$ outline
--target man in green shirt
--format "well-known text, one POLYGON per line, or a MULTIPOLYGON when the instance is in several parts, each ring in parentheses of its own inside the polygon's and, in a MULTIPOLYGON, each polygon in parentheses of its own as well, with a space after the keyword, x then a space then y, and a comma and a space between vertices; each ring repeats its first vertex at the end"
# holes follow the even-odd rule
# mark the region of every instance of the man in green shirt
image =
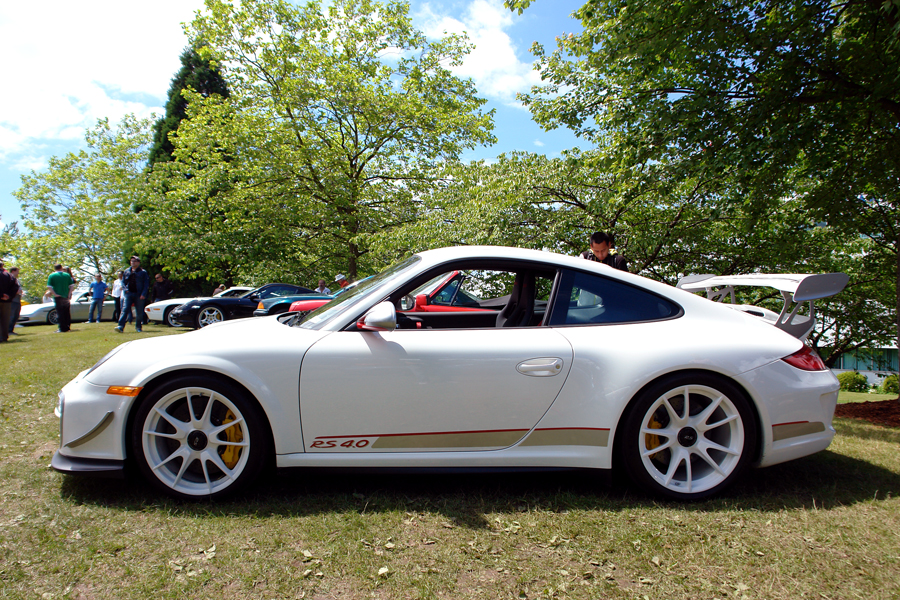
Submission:
POLYGON ((64 271, 61 263, 54 265, 54 272, 48 277, 47 286, 52 289, 58 322, 58 332, 67 332, 70 330, 71 322, 69 296, 70 291, 75 287, 74 281, 70 275, 64 271))

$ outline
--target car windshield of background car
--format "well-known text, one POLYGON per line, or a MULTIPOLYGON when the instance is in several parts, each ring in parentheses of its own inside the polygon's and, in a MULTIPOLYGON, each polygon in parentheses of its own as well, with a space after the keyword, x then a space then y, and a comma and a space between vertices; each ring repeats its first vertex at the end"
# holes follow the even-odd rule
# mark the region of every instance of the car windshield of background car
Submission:
POLYGON ((377 291, 384 283, 401 276, 422 259, 418 256, 414 255, 392 266, 378 274, 360 282, 354 287, 341 294, 323 306, 310 313, 298 326, 309 329, 319 329, 332 319, 346 310, 364 301, 372 291, 377 291))

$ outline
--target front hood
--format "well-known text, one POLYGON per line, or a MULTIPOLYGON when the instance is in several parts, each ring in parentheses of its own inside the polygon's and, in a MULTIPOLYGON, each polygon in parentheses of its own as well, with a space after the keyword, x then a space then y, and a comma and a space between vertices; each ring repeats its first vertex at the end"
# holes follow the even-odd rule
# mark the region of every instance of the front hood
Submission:
POLYGON ((114 385, 141 386, 161 373, 184 369, 207 369, 241 379, 241 373, 251 372, 260 373, 274 369, 296 366, 299 372, 300 361, 308 348, 329 333, 285 326, 275 318, 258 318, 222 322, 188 333, 135 340, 126 344, 112 357, 86 376, 86 380, 97 385, 114 385))
POLYGON ((21 307, 20 316, 31 316, 41 311, 47 311, 53 309, 55 305, 53 304, 29 304, 21 307))

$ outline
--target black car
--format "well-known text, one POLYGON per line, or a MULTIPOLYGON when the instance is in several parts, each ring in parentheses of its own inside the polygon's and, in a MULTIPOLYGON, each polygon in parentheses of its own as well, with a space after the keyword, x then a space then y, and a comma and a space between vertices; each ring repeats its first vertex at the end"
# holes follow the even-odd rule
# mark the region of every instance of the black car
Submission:
POLYGON ((225 297, 199 298, 191 300, 172 311, 171 320, 183 327, 201 328, 221 321, 249 317, 253 316, 254 311, 261 300, 269 298, 293 296, 305 294, 315 294, 313 290, 297 285, 277 283, 270 283, 250 291, 240 297, 225 297))

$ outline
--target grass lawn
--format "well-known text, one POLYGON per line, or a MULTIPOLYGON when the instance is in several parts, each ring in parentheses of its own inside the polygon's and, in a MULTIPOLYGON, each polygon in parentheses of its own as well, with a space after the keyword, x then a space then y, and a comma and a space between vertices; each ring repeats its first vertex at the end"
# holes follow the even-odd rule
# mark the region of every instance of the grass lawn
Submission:
POLYGON ((150 324, 143 334, 116 334, 109 323, 76 326, 70 334, 55 334, 49 326, 32 326, 0 348, 3 370, 0 391, 0 598, 173 598, 401 598, 746 599, 849 598, 886 599, 900 596, 900 430, 868 425, 860 421, 836 420, 838 435, 829 450, 790 463, 753 471, 722 498, 689 505, 655 501, 613 478, 591 473, 468 475, 339 475, 308 471, 266 478, 249 495, 220 504, 172 502, 137 480, 121 481, 65 477, 47 467, 58 442, 58 423, 53 413, 59 388, 117 344, 130 339, 184 332, 150 324))
POLYGON ((897 394, 882 394, 858 392, 840 391, 839 396, 838 403, 876 401, 893 399, 897 399, 897 394))

